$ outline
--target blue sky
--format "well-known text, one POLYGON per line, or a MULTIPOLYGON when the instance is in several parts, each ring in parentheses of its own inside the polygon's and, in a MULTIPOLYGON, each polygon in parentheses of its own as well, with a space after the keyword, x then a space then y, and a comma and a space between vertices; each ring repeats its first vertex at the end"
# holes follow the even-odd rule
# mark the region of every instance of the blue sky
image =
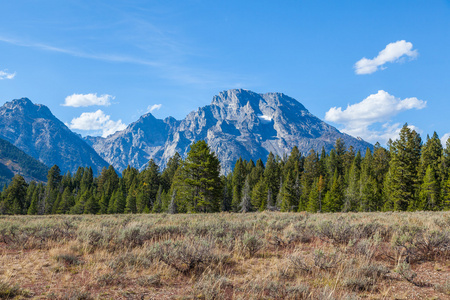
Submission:
POLYGON ((242 88, 261 93, 281 92, 297 99, 314 114, 346 132, 360 136, 371 142, 380 141, 383 145, 388 137, 395 137, 398 128, 406 122, 418 130, 424 138, 435 131, 442 137, 450 131, 448 113, 450 109, 450 1, 232 1, 47 1, 16 1, 2 2, 0 13, 0 103, 27 96, 34 102, 47 105, 58 118, 83 135, 89 134, 106 135, 136 120, 144 113, 150 111, 158 118, 170 116, 180 119, 193 110, 210 103, 213 96, 226 89, 242 88))

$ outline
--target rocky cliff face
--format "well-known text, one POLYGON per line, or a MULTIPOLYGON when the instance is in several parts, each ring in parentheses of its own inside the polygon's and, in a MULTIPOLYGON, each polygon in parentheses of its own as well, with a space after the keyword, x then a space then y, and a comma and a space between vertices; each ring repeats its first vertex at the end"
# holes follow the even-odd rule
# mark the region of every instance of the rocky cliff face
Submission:
POLYGON ((101 168, 108 165, 84 140, 70 130, 66 125, 56 118, 46 106, 33 104, 28 98, 23 98, 8 102, 0 108, 0 138, 5 139, 23 151, 47 165, 50 166, 57 164, 63 172, 70 171, 74 173, 79 166, 91 166, 96 173, 101 171, 101 168))
POLYGON ((352 146, 357 150, 364 150, 373 145, 340 132, 332 126, 325 123, 310 113, 304 106, 294 99, 280 93, 258 94, 247 90, 237 89, 223 92, 214 97, 211 104, 188 114, 185 119, 178 121, 172 118, 161 120, 155 118, 150 114, 144 115, 136 122, 129 125, 126 129, 106 138, 92 137, 88 138, 90 144, 104 159, 120 171, 128 165, 141 169, 145 167, 149 159, 153 158, 158 163, 163 166, 167 163, 168 159, 178 151, 184 158, 192 142, 204 139, 218 156, 222 164, 222 171, 226 173, 232 170, 235 162, 239 157, 256 160, 260 158, 265 160, 269 152, 282 156, 290 151, 296 145, 302 153, 306 154, 312 149, 319 151, 324 147, 328 151, 332 149, 336 139, 342 138, 347 146, 352 146))

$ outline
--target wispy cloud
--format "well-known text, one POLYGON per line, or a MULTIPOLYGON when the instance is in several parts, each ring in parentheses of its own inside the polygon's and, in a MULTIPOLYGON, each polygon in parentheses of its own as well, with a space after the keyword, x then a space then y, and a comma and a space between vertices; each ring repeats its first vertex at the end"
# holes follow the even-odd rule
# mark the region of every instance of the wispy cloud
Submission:
POLYGON ((409 57, 412 59, 416 58, 418 54, 418 50, 412 50, 413 44, 404 40, 401 40, 396 42, 388 44, 383 50, 379 52, 378 56, 372 59, 363 58, 354 64, 355 73, 360 75, 365 74, 370 74, 375 72, 381 69, 381 70, 385 69, 384 65, 389 62, 400 62, 405 57, 409 57))
POLYGON ((9 79, 13 79, 16 75, 15 71, 14 73, 8 73, 7 70, 2 70, 4 71, 0 71, 0 80, 9 79))
POLYGON ((162 104, 156 104, 152 105, 149 105, 147 108, 147 112, 151 113, 152 112, 156 110, 159 110, 162 106, 162 104))
POLYGON ((0 41, 18 46, 34 48, 54 52, 61 53, 77 57, 99 60, 105 61, 126 63, 130 63, 156 67, 161 66, 160 62, 142 59, 137 58, 125 55, 116 54, 94 53, 90 53, 79 50, 70 49, 52 46, 47 44, 30 42, 26 42, 15 39, 8 38, 0 36, 0 41))
POLYGON ((400 129, 400 124, 391 124, 390 118, 403 111, 414 109, 422 109, 426 107, 426 101, 420 100, 415 97, 402 99, 395 97, 385 91, 381 90, 369 96, 360 102, 355 104, 349 105, 344 110, 340 107, 334 107, 329 109, 325 115, 325 120, 343 125, 342 131, 354 136, 358 136, 370 142, 377 142, 375 141, 385 142, 390 138, 397 136, 400 129), (370 126, 376 123, 383 123, 379 131, 370 129, 370 126))
MULTIPOLYGON (((148 45, 137 45, 136 48, 142 49, 144 54, 142 57, 120 54, 115 54, 96 52, 98 53, 85 51, 75 48, 65 48, 43 43, 31 42, 0 36, 0 42, 12 44, 17 46, 33 48, 77 57, 102 61, 120 63, 126 63, 150 67, 158 70, 158 76, 179 83, 186 85, 194 85, 202 87, 207 87, 216 86, 222 88, 225 86, 234 86, 239 85, 235 82, 240 82, 254 80, 254 78, 212 70, 203 69, 199 67, 190 67, 185 64, 180 63, 180 61, 186 61, 186 55, 191 55, 191 53, 185 53, 183 49, 190 48, 173 41, 166 37, 160 37, 156 44, 161 47, 158 51, 151 52, 147 49, 154 47, 154 44, 148 45), (150 59, 142 58, 145 56, 151 56, 156 59, 150 59)), ((187 50, 192 52, 194 50, 187 50)))
POLYGON ((76 107, 100 106, 108 106, 112 103, 110 102, 116 97, 106 94, 99 96, 97 96, 97 94, 90 93, 88 94, 74 94, 66 97, 63 106, 76 107))
POLYGON ((118 131, 125 129, 126 125, 120 120, 116 121, 111 120, 109 115, 106 115, 102 110, 98 110, 95 112, 86 112, 82 113, 79 117, 72 119, 71 123, 67 125, 70 129, 74 129, 86 131, 95 131, 93 130, 101 131, 103 137, 106 137, 118 131))

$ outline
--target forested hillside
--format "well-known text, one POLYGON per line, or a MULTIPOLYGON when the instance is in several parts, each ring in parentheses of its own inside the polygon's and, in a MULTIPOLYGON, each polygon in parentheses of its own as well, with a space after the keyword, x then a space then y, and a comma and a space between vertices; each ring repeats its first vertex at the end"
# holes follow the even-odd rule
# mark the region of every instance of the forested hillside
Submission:
POLYGON ((27 154, 7 141, 0 139, 0 187, 10 182, 15 174, 19 174, 23 176, 28 180, 32 180, 45 181, 47 173, 49 169, 46 165, 40 162, 27 154))
POLYGON ((185 161, 176 153, 162 172, 152 159, 143 171, 130 167, 126 168, 120 177, 111 166, 103 169, 99 177, 94 177, 91 168, 79 168, 75 174, 62 174, 57 165, 51 168, 47 176, 47 184, 26 183, 21 176, 15 176, 12 182, 2 194, 0 204, 0 214, 54 214, 58 213, 87 214, 168 212, 173 213, 230 211, 239 212, 267 210, 325 212, 352 211, 450 210, 450 142, 443 148, 437 133, 423 143, 420 135, 405 124, 398 139, 388 144, 388 150, 376 144, 372 152, 369 148, 363 155, 347 147, 339 138, 330 153, 312 151, 302 155, 295 146, 288 157, 278 157, 270 153, 265 166, 261 159, 255 162, 239 159, 235 164, 234 171, 226 176, 220 176, 220 162, 204 140, 192 144, 185 161))

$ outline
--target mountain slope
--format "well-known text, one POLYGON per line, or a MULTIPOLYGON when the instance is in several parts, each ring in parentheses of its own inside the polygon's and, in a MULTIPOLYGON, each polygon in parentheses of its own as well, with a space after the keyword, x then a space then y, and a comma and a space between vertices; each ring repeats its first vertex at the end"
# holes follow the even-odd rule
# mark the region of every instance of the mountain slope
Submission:
POLYGON ((164 120, 158 120, 150 114, 145 115, 136 122, 129 125, 126 129, 106 138, 90 138, 90 143, 97 152, 117 169, 121 170, 129 165, 140 169, 144 168, 151 157, 163 167, 177 150, 184 158, 189 149, 189 145, 194 141, 204 139, 217 154, 222 164, 223 172, 228 173, 233 167, 235 162, 240 156, 246 159, 251 159, 255 161, 259 158, 266 159, 269 152, 282 156, 290 151, 296 145, 302 153, 306 154, 312 149, 319 151, 324 147, 327 151, 331 150, 337 138, 342 138, 347 146, 352 146, 357 150, 364 150, 372 145, 366 142, 343 133, 311 114, 304 106, 294 99, 280 93, 259 94, 246 90, 227 90, 214 97, 211 104, 190 113, 181 122, 169 117, 164 120))
POLYGON ((46 181, 46 177, 49 169, 49 167, 35 159, 5 140, 0 139, 0 186, 10 181, 15 174, 20 174, 28 181, 34 180, 39 181, 46 181))
POLYGON ((96 174, 100 172, 101 168, 108 165, 84 140, 70 130, 66 125, 56 118, 46 106, 32 103, 28 98, 24 98, 14 100, 3 105, 0 109, 0 138, 5 139, 28 154, 49 166, 58 165, 63 172, 70 171, 74 173, 79 166, 91 166, 96 174))

